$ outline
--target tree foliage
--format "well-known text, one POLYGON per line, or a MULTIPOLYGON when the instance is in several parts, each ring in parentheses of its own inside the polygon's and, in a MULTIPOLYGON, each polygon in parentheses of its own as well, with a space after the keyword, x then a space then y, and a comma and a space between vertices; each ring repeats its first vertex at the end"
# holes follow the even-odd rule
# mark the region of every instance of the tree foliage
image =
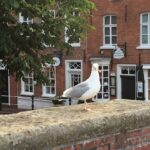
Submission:
POLYGON ((70 43, 74 42, 75 39, 79 38, 83 38, 85 34, 90 27, 88 20, 89 14, 90 16, 90 11, 94 8, 94 4, 89 0, 1 0, 0 3, 0 57, 8 70, 10 74, 15 74, 18 80, 23 76, 23 71, 28 73, 33 72, 35 79, 39 82, 44 82, 44 75, 42 71, 42 68, 45 63, 52 63, 51 54, 47 49, 47 45, 53 45, 57 51, 68 50, 71 48, 70 43), (33 23, 28 24, 24 23, 20 23, 18 17, 19 13, 26 18, 33 19, 33 23), (64 31, 67 27, 67 32, 65 33, 69 38, 68 43, 65 43, 64 39, 64 31), (78 11, 81 15, 73 15, 74 11, 78 11), (55 10, 55 18, 53 15, 52 10, 55 10))

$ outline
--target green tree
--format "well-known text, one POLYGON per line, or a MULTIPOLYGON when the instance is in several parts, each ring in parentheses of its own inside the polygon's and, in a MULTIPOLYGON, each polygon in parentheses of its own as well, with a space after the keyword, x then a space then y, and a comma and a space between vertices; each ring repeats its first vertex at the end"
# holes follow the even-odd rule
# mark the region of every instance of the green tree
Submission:
POLYGON ((70 43, 74 42, 76 39, 83 38, 85 34, 91 27, 88 21, 91 10, 95 7, 93 3, 89 0, 1 0, 0 3, 0 57, 8 70, 10 74, 15 74, 18 80, 23 76, 23 71, 28 73, 33 72, 35 79, 39 82, 44 82, 45 78, 43 73, 42 68, 45 63, 52 63, 52 59, 51 52, 47 50, 47 45, 53 45, 57 51, 67 51, 71 49, 70 43), (32 23, 21 23, 17 20, 20 13, 25 18, 30 20, 34 19, 32 23), (64 31, 67 27, 67 31, 66 33, 69 38, 67 43, 64 42, 64 31), (74 11, 80 14, 81 15, 74 15, 74 11), (54 15, 52 10, 55 10, 55 18, 54 15))

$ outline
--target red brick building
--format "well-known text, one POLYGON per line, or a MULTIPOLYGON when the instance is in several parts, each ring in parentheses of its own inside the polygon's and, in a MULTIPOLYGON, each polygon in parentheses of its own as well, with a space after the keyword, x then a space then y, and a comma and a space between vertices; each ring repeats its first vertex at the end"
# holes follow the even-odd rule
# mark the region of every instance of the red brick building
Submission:
MULTIPOLYGON (((81 41, 72 44, 73 48, 73 54, 69 56, 65 56, 64 54, 56 54, 59 59, 58 61, 58 65, 52 69, 48 69, 48 76, 51 81, 51 85, 37 86, 33 78, 33 75, 26 75, 26 82, 22 81, 16 83, 13 77, 7 77, 7 72, 3 66, 0 67, 1 71, 0 75, 5 74, 5 81, 8 87, 4 87, 5 91, 1 93, 8 95, 8 103, 16 103, 16 98, 12 98, 11 96, 20 96, 18 102, 21 102, 21 96, 29 96, 33 95, 37 97, 47 98, 52 97, 57 95, 61 95, 64 90, 88 78, 90 73, 92 63, 96 61, 99 65, 102 86, 100 91, 94 99, 98 101, 109 100, 114 98, 129 99, 138 99, 148 101, 150 98, 150 54, 150 1, 146 0, 92 0, 96 5, 96 10, 92 11, 93 17, 90 18, 90 21, 93 26, 95 26, 95 30, 93 30, 87 34, 87 38, 83 41, 81 41)), ((22 104, 20 105, 24 105, 26 103, 26 99, 22 104)), ((20 15, 20 19, 23 20, 23 19, 20 15)))

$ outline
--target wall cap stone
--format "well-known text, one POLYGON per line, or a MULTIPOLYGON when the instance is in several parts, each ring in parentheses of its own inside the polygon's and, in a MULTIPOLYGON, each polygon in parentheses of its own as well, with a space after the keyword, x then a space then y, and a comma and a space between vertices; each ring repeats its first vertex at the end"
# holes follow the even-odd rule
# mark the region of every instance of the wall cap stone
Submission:
POLYGON ((23 112, 17 114, 7 115, 0 115, 0 149, 3 150, 49 150, 60 145, 66 144, 73 143, 83 140, 87 140, 93 138, 110 134, 118 133, 131 130, 132 130, 150 126, 150 103, 141 101, 129 100, 114 100, 107 102, 102 102, 98 103, 96 102, 89 104, 91 111, 85 111, 83 104, 79 105, 59 107, 43 109, 31 111, 23 112))

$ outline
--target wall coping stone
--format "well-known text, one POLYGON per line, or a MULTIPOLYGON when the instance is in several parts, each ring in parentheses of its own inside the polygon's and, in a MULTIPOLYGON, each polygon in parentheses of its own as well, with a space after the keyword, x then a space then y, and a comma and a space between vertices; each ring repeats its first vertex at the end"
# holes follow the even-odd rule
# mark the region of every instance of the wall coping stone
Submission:
POLYGON ((6 115, 0 115, 0 150, 50 150, 57 146, 77 142, 82 140, 86 140, 106 135, 111 134, 137 129, 150 126, 150 103, 141 101, 129 100, 114 100, 107 102, 96 102, 89 104, 91 111, 85 111, 83 104, 70 106, 56 107, 31 111, 21 112, 16 114, 6 115))

